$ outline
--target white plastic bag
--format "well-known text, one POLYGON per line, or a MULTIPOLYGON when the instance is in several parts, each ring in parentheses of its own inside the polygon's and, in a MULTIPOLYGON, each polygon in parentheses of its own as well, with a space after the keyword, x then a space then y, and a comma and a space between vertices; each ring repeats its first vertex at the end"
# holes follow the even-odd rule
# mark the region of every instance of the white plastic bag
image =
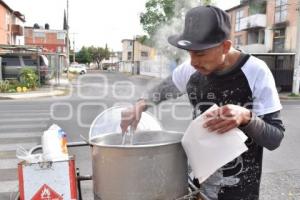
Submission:
POLYGON ((42 137, 43 160, 46 161, 53 161, 66 160, 68 159, 67 142, 66 138, 66 134, 60 127, 55 124, 53 124, 48 130, 44 131, 44 133, 42 137))
POLYGON ((26 161, 28 163, 34 163, 41 162, 42 160, 42 154, 30 154, 29 151, 28 151, 24 148, 22 146, 18 146, 16 150, 16 156, 18 159, 26 161))

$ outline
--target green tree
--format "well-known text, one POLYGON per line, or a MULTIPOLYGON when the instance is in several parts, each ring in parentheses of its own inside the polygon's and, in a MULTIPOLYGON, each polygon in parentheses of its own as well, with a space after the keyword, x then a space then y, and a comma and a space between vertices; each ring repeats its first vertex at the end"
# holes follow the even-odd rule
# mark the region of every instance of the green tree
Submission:
POLYGON ((145 5, 146 11, 146 12, 140 14, 140 22, 142 25, 144 30, 151 36, 155 33, 160 26, 168 22, 174 16, 175 0, 148 0, 145 5))
POLYGON ((215 0, 191 0, 187 1, 181 0, 148 0, 145 6, 145 11, 140 16, 140 23, 142 24, 143 28, 148 34, 147 36, 143 36, 138 39, 143 44, 145 44, 156 48, 158 53, 159 54, 171 60, 177 60, 186 56, 184 51, 171 46, 167 41, 167 39, 170 35, 179 34, 183 29, 184 21, 184 17, 187 11, 191 8, 200 5, 213 5, 215 0))
POLYGON ((102 60, 104 59, 108 59, 110 54, 109 49, 108 51, 107 44, 105 48, 100 47, 96 47, 92 46, 88 48, 88 51, 91 56, 91 59, 92 61, 97 63, 98 69, 102 68, 100 66, 102 60))
POLYGON ((215 0, 201 0, 201 5, 214 5, 215 4, 215 0))
POLYGON ((76 53, 76 62, 81 63, 83 63, 90 64, 92 61, 91 55, 87 48, 83 46, 80 50, 80 51, 76 53))
POLYGON ((167 25, 172 23, 172 19, 175 18, 182 19, 185 14, 185 11, 196 4, 195 3, 199 4, 206 5, 214 4, 214 0, 181 1, 171 0, 148 0, 145 5, 146 12, 141 13, 140 18, 140 23, 142 24, 143 28, 148 34, 151 38, 162 26, 167 25))

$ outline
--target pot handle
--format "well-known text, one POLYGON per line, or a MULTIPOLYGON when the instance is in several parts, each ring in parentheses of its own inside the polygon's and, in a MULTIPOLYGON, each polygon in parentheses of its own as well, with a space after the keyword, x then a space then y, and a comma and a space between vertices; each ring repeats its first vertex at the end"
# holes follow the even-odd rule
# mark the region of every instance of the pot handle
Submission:
POLYGON ((88 140, 88 139, 84 137, 84 136, 80 134, 80 138, 87 144, 91 146, 93 146, 88 140))

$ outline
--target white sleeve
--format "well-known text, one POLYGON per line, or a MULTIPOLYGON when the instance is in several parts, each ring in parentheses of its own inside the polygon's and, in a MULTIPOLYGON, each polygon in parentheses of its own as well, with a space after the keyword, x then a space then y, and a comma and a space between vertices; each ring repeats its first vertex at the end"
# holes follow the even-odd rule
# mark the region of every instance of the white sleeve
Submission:
POLYGON ((251 56, 249 61, 242 69, 246 76, 248 80, 249 85, 252 91, 253 103, 253 111, 256 115, 260 116, 281 110, 282 108, 277 90, 273 76, 269 68, 264 61, 258 59, 252 56, 251 56))
POLYGON ((180 92, 185 93, 186 93, 186 87, 188 80, 189 82, 190 77, 196 70, 191 66, 190 61, 189 59, 174 69, 172 76, 172 80, 173 82, 180 92))

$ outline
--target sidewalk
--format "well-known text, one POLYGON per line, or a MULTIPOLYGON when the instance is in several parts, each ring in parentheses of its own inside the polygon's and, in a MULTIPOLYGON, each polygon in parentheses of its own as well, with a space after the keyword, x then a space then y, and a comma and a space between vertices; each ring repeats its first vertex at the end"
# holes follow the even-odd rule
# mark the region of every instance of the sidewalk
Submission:
POLYGON ((298 96, 291 96, 291 92, 280 92, 279 95, 280 99, 283 100, 300 100, 300 95, 298 96))
POLYGON ((50 80, 50 85, 44 86, 33 91, 24 92, 16 93, 0 93, 0 100, 4 100, 23 99, 32 99, 44 97, 61 96, 66 95, 68 92, 66 88, 64 86, 68 85, 69 83, 70 82, 66 79, 61 79, 60 82, 61 83, 57 86, 56 86, 54 81, 50 80))

